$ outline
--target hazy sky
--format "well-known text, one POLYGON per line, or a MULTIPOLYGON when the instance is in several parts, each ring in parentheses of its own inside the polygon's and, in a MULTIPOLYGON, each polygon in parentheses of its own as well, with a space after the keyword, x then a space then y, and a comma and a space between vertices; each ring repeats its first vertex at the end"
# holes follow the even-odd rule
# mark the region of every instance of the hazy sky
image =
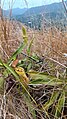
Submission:
POLYGON ((28 5, 28 7, 32 7, 44 5, 56 2, 61 2, 62 0, 0 0, 2 1, 1 4, 2 8, 7 9, 9 8, 9 3, 11 6, 11 2, 13 1, 12 5, 13 3, 13 8, 18 8, 16 7, 21 8, 27 7, 26 6, 27 3, 28 5), (4 3, 3 5, 3 1, 5 1, 4 3), (26 1, 27 1, 27 2, 26 3, 26 1))

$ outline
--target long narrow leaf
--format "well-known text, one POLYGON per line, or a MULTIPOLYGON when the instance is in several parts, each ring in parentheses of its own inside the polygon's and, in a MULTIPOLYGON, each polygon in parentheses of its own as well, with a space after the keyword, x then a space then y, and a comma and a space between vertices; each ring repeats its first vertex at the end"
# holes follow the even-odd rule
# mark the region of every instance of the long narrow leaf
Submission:
POLYGON ((1 59, 0 60, 0 65, 3 66, 3 63, 1 59))
POLYGON ((63 84, 63 80, 59 79, 58 79, 55 77, 50 76, 44 73, 37 72, 33 71, 29 71, 29 73, 28 73, 31 79, 30 84, 33 85, 43 84, 48 85, 54 85, 52 86, 57 85, 63 84))
POLYGON ((43 105, 43 109, 47 110, 46 109, 48 110, 50 106, 54 103, 57 98, 59 94, 60 93, 56 91, 55 90, 52 94, 50 99, 43 105))
POLYGON ((12 67, 11 67, 7 64, 3 63, 4 67, 13 74, 13 76, 17 79, 19 79, 18 75, 16 73, 12 67))
POLYGON ((26 30, 23 26, 22 28, 23 38, 25 44, 27 44, 28 40, 28 38, 26 30))
POLYGON ((24 42, 22 45, 21 43, 21 46, 16 50, 8 61, 8 65, 12 60, 15 60, 17 55, 21 53, 22 52, 22 48, 23 50, 26 45, 24 42))
POLYGON ((22 30, 23 36, 27 36, 26 30, 24 26, 23 25, 22 30))
POLYGON ((56 106, 56 111, 55 116, 59 118, 61 113, 62 113, 62 110, 64 106, 65 102, 65 92, 64 91, 62 92, 61 93, 60 97, 56 106))
POLYGON ((33 38, 30 42, 30 43, 27 49, 27 53, 29 56, 31 48, 31 47, 34 39, 33 38))

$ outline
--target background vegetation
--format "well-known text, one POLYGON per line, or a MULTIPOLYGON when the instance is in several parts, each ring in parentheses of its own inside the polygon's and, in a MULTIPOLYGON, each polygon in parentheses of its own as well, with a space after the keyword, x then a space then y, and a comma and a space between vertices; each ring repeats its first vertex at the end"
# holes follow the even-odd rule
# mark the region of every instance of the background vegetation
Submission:
MULTIPOLYGON (((0 118, 9 119, 57 119, 61 118, 66 119, 67 117, 67 29, 66 22, 64 22, 64 17, 62 13, 63 18, 60 20, 61 16, 56 23, 55 13, 52 13, 52 11, 49 15, 41 14, 32 14, 31 17, 27 15, 24 20, 27 24, 29 17, 31 18, 30 19, 29 24, 30 27, 28 27, 19 22, 15 20, 11 19, 11 14, 9 15, 10 19, 4 17, 2 13, 2 9, 0 9, 1 13, 0 20, 0 118), (29 79, 29 83, 24 84, 24 80, 26 81, 27 77, 29 79), (16 68, 18 68, 18 73, 16 72, 16 68), (50 15, 50 19, 46 17, 50 15), (25 70, 20 70, 20 68, 24 69, 25 70), (32 21, 32 27, 30 23, 31 23, 32 21), (25 20, 26 18, 27 22, 25 20), (62 20, 62 25, 61 23, 62 20), (33 27, 34 29, 31 28, 33 27)), ((39 8, 31 8, 35 10, 41 8, 37 7, 39 8)), ((23 17, 20 17, 22 22, 23 17)), ((47 6, 48 9, 51 6, 47 6)), ((64 5, 66 5, 66 2, 65 4, 63 0, 64 5)))

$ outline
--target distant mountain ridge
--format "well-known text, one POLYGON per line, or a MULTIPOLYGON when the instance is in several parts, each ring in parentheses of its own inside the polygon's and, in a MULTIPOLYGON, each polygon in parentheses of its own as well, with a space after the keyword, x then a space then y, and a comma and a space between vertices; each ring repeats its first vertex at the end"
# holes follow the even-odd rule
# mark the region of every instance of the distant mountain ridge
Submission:
MULTIPOLYGON (((56 12, 58 12, 60 9, 60 11, 64 9, 64 7, 62 3, 63 2, 58 2, 60 3, 54 3, 46 5, 39 6, 30 8, 26 9, 28 8, 21 8, 23 9, 19 8, 14 8, 12 9, 12 13, 13 17, 15 15, 20 15, 25 14, 23 15, 28 15, 29 12, 29 14, 33 14, 37 13, 35 14, 43 13, 56 12)), ((9 8, 8 10, 4 10, 6 16, 10 11, 9 8)), ((65 2, 67 5, 67 0, 65 2)))
POLYGON ((59 10, 63 9, 63 4, 61 3, 52 3, 52 4, 40 6, 36 7, 33 7, 27 10, 24 14, 29 14, 27 13, 31 14, 35 14, 36 12, 36 14, 41 13, 46 13, 53 12, 57 12, 59 10))
MULTIPOLYGON (((26 12, 27 8, 22 8, 24 9, 18 8, 14 8, 10 11, 12 11, 12 16, 21 15, 26 12)), ((9 16, 10 10, 10 9, 6 10, 3 10, 4 17, 5 16, 9 16)))
MULTIPOLYGON (((65 10, 62 2, 58 2, 60 3, 54 3, 47 5, 40 6, 36 7, 28 8, 29 9, 26 8, 22 9, 18 8, 12 9, 12 17, 16 19, 16 20, 21 22, 28 26, 33 27, 40 29, 42 20, 43 20, 43 17, 49 20, 50 18, 52 22, 57 21, 56 23, 57 25, 59 21, 61 24, 65 24, 66 26, 67 22, 65 16, 64 18, 65 10)), ((8 10, 4 13, 6 13, 7 16, 9 10, 8 10)), ((66 3, 67 6, 67 0, 66 0, 65 4, 66 3)))

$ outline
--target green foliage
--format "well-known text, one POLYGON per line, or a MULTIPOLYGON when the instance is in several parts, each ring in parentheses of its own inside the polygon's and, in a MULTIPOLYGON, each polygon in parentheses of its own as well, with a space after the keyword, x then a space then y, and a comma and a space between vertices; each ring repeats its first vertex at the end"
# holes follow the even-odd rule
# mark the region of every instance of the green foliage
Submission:
POLYGON ((4 65, 3 64, 2 60, 0 58, 0 66, 4 65))
POLYGON ((25 87, 20 81, 19 77, 18 76, 12 67, 7 64, 3 63, 3 65, 9 72, 10 70, 10 72, 16 79, 21 85, 22 87, 26 92, 35 104, 38 104, 36 102, 30 94, 25 87))
POLYGON ((31 49, 31 45, 32 47, 33 41, 34 40, 33 38, 30 42, 30 43, 27 49, 27 54, 30 55, 31 49))
POLYGON ((16 50, 8 61, 8 63, 9 65, 11 61, 16 59, 17 55, 21 53, 22 52, 22 48, 23 50, 26 45, 25 43, 22 43, 20 47, 16 50))
POLYGON ((45 73, 38 72, 30 70, 28 73, 30 75, 31 79, 30 84, 34 85, 43 84, 52 86, 56 85, 54 86, 58 85, 62 85, 63 84, 63 80, 61 79, 59 79, 55 77, 50 76, 45 73))
POLYGON ((32 60, 36 60, 34 61, 39 62, 39 56, 38 58, 37 54, 33 53, 31 57, 34 59, 32 60))
POLYGON ((56 111, 55 116, 59 118, 61 113, 62 113, 63 109, 64 109, 65 101, 65 91, 63 90, 58 100, 58 102, 56 106, 56 111))
POLYGON ((44 111, 45 110, 48 110, 51 105, 56 101, 59 95, 59 92, 55 91, 53 93, 52 91, 51 97, 43 106, 44 111))
MULTIPOLYGON (((37 86, 42 86, 42 84, 46 86, 53 87, 53 91, 52 89, 49 95, 46 94, 48 93, 45 93, 46 97, 50 97, 46 100, 47 101, 42 103, 44 104, 38 104, 36 98, 34 99, 32 95, 31 95, 26 87, 20 82, 20 78, 16 73, 14 69, 14 68, 11 67, 12 60, 15 60, 18 54, 19 56, 19 54, 23 52, 22 51, 28 44, 28 39, 27 35, 26 30, 23 26, 22 28, 23 38, 23 42, 20 47, 16 50, 7 62, 8 63, 4 63, 0 58, 0 65, 1 71, 3 76, 0 77, 0 89, 4 88, 3 87, 4 81, 5 76, 7 78, 9 74, 13 75, 16 80, 17 81, 19 82, 21 86, 25 91, 24 95, 23 95, 26 102, 26 104, 30 113, 33 117, 33 119, 37 119, 36 116, 37 118, 36 112, 36 108, 40 108, 39 109, 42 113, 42 114, 44 113, 45 114, 45 118, 47 119, 47 116, 50 119, 51 119, 50 115, 49 116, 49 109, 51 108, 55 109, 51 112, 51 115, 54 115, 54 117, 59 118, 60 118, 62 114, 61 114, 63 111, 65 105, 67 93, 66 91, 67 89, 67 85, 64 84, 67 84, 67 79, 59 79, 53 76, 49 75, 45 72, 39 72, 40 65, 36 63, 40 61, 40 58, 34 53, 31 55, 30 55, 32 43, 33 43, 33 39, 31 40, 29 45, 26 50, 27 52, 27 54, 25 54, 25 58, 24 56, 17 65, 18 66, 20 66, 24 68, 26 73, 28 73, 30 79, 28 89, 31 85, 32 86, 35 88, 37 86), (59 90, 56 88, 59 87, 59 90), (37 69, 39 70, 36 71, 36 69, 37 69), (34 68, 35 70, 33 70, 34 68), (41 107, 38 107, 39 106, 41 107)), ((53 67, 53 64, 48 64, 52 67, 53 67)), ((34 92, 34 98, 35 96, 35 90, 34 92)), ((19 92, 22 94, 23 94, 23 92, 19 92)), ((20 90, 19 88, 18 90, 20 90)), ((49 88, 48 90, 50 90, 49 88)), ((44 90, 45 92, 45 89, 44 90)))
POLYGON ((27 35, 26 30, 23 26, 22 29, 23 37, 25 37, 27 35))
POLYGON ((27 32, 26 34, 26 30, 23 26, 22 28, 22 30, 24 42, 26 45, 28 41, 27 32))
POLYGON ((9 72, 10 70, 10 72, 16 79, 20 79, 19 78, 18 76, 12 67, 7 64, 3 63, 3 65, 9 72))
POLYGON ((23 42, 20 47, 16 50, 8 61, 8 63, 9 65, 11 61, 16 59, 17 55, 19 55, 25 47, 27 44, 28 39, 27 35, 26 30, 23 26, 22 28, 23 38, 23 42))

